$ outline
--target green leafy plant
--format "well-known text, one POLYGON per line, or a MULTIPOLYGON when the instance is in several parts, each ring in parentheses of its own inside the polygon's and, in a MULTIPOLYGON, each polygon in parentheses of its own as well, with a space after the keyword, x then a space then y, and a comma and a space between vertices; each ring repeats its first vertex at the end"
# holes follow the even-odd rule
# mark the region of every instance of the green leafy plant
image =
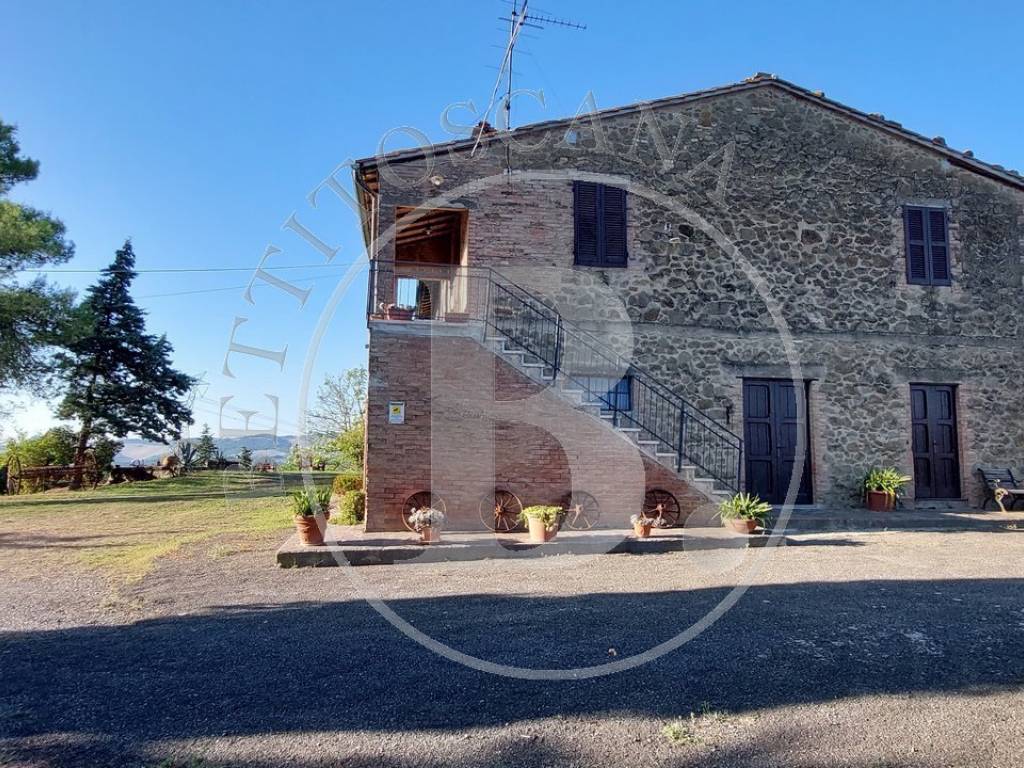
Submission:
POLYGON ((720 504, 718 513, 722 520, 736 519, 747 520, 755 520, 763 524, 771 514, 772 508, 770 504, 763 501, 756 495, 745 493, 738 493, 720 504))
POLYGON ((188 440, 181 440, 177 443, 174 454, 178 460, 178 474, 184 475, 194 471, 199 468, 199 452, 197 447, 188 440))
POLYGON ((669 743, 674 745, 693 744, 701 743, 701 739, 694 733, 694 717, 692 712, 688 723, 681 720, 677 720, 667 724, 661 729, 661 734, 669 743))
POLYGON ((361 474, 348 473, 338 475, 334 478, 332 486, 335 493, 339 494, 345 494, 352 491, 360 491, 363 487, 363 479, 361 474))
POLYGON ((543 522, 546 529, 552 529, 558 526, 563 511, 561 507, 555 506, 536 505, 524 508, 520 515, 520 522, 527 525, 530 518, 539 519, 543 522))
POLYGON ((318 513, 324 513, 328 511, 332 493, 331 488, 327 486, 316 486, 311 492, 304 488, 296 489, 289 494, 289 500, 294 516, 310 517, 318 513))
POLYGON ((343 495, 339 504, 339 509, 337 522, 344 525, 354 525, 362 522, 365 518, 365 493, 361 490, 352 490, 347 492, 343 495))
POLYGON ((864 478, 862 485, 865 493, 872 491, 885 493, 894 498, 902 496, 904 491, 903 486, 911 480, 910 476, 902 474, 899 470, 893 467, 883 468, 872 467, 864 478))

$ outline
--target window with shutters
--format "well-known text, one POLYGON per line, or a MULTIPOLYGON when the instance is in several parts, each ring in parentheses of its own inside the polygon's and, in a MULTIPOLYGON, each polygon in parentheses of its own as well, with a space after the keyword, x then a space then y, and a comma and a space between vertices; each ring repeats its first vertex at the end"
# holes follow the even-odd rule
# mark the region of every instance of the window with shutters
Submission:
POLYGON ((915 206, 907 206, 904 213, 905 221, 907 272, 907 279, 909 284, 951 286, 951 275, 948 232, 948 215, 946 210, 942 208, 915 206))
POLYGON ((626 241, 626 190, 590 182, 576 181, 574 185, 574 205, 575 239, 574 260, 577 265, 604 267, 626 267, 628 260, 626 241))

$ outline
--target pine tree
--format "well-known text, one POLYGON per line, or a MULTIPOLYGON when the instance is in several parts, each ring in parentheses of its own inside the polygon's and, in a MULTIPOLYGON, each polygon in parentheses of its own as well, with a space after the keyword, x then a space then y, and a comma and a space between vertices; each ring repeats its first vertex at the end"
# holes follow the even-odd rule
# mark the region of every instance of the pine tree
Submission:
POLYGON ((197 461, 200 466, 205 467, 216 457, 217 451, 216 445, 209 428, 208 424, 204 423, 199 440, 196 445, 196 449, 197 461))
POLYGON ((166 442, 180 438, 182 425, 192 422, 190 410, 181 400, 194 383, 192 378, 172 368, 170 359, 172 348, 164 336, 152 336, 145 332, 144 312, 137 307, 130 295, 129 288, 135 276, 135 258, 130 241, 126 241, 110 266, 103 270, 100 280, 88 289, 85 299, 76 311, 76 329, 66 351, 59 356, 61 372, 68 388, 57 413, 60 418, 77 418, 81 424, 74 463, 81 465, 91 435, 95 433, 122 437, 134 433, 151 440, 166 442))
POLYGON ((243 446, 240 450, 239 455, 239 463, 242 468, 249 469, 253 467, 253 452, 247 447, 243 446))
POLYGON ((27 281, 18 279, 22 270, 59 264, 70 259, 74 252, 74 245, 65 238, 65 228, 62 222, 46 213, 8 199, 8 194, 14 186, 36 179, 40 163, 22 155, 14 126, 0 122, 0 391, 25 388, 38 394, 48 394, 52 369, 50 351, 64 341, 65 325, 73 303, 73 292, 56 288, 40 276, 27 281))

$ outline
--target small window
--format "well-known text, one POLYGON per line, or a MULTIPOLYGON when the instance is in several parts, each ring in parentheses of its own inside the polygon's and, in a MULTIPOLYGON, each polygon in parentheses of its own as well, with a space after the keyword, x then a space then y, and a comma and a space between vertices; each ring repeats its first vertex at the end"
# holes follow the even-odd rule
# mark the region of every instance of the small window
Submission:
POLYGON ((574 181, 575 265, 622 268, 627 266, 626 227, 626 190, 590 182, 574 181))
POLYGON ((626 412, 631 411, 631 376, 627 376, 617 379, 611 377, 595 376, 582 376, 579 383, 585 387, 587 399, 591 402, 602 405, 602 409, 626 412))
POLYGON ((922 285, 951 285, 951 271, 950 267, 947 211, 942 208, 907 206, 905 210, 905 218, 907 277, 908 283, 922 285))

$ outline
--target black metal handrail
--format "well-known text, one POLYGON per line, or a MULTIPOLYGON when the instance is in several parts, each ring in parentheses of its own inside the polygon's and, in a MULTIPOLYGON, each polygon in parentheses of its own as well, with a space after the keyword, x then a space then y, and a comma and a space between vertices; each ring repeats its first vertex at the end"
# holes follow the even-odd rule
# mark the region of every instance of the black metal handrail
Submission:
POLYGON ((382 283, 377 273, 390 269, 396 276, 402 271, 424 271, 434 279, 442 274, 460 288, 456 307, 433 308, 430 318, 442 320, 458 317, 481 321, 509 344, 535 359, 556 377, 561 376, 583 392, 584 400, 599 405, 615 426, 636 429, 641 440, 654 444, 656 453, 674 455, 677 472, 685 465, 695 466, 722 488, 739 491, 743 444, 739 436, 675 392, 651 374, 614 351, 589 332, 565 320, 553 306, 493 268, 404 264, 392 262, 373 262, 369 286, 368 311, 377 306, 382 283))

